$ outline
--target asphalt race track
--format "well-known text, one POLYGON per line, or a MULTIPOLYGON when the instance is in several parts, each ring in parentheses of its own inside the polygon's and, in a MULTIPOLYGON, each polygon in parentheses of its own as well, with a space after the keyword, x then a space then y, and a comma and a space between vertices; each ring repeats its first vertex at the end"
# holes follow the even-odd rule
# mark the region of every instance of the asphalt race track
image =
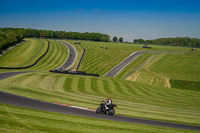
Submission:
MULTIPOLYGON (((28 98, 21 96, 16 95, 1 91, 0 92, 0 103, 1 103, 18 106, 32 109, 41 110, 47 111, 60 113, 72 115, 87 117, 93 118, 110 120, 117 121, 132 123, 143 124, 157 126, 167 127, 183 129, 196 130, 200 131, 200 126, 187 125, 183 124, 172 123, 168 122, 164 122, 152 120, 148 120, 136 118, 121 116, 113 115, 115 116, 100 114, 96 114, 96 112, 94 111, 76 108, 68 106, 59 105, 59 104, 50 103, 33 99, 28 98)), ((7 72, 5 73, 0 73, 0 80, 1 80, 20 74, 27 73, 29 72, 7 72)), ((69 56, 69 57, 66 62, 65 61, 64 67, 70 66, 70 63, 67 62, 69 61, 72 63, 71 64, 75 61, 70 59, 68 59, 72 57, 75 59, 76 56, 69 56)), ((137 56, 145 52, 136 52, 138 53, 137 56)), ((131 58, 131 59, 136 58, 136 56, 132 57, 131 58)), ((97 108, 99 104, 97 102, 97 108)), ((74 51, 75 53, 77 52, 75 51, 74 51)))
POLYGON ((28 98, 12 94, 1 91, 0 92, 0 102, 6 104, 14 105, 16 106, 28 108, 32 109, 48 111, 52 112, 56 112, 66 114, 80 116, 94 118, 100 119, 104 119, 116 121, 126 122, 131 123, 144 124, 156 126, 160 126, 167 127, 185 129, 196 130, 200 130, 200 126, 196 126, 180 124, 165 122, 156 121, 152 120, 148 120, 136 118, 127 117, 114 115, 115 116, 100 114, 96 114, 96 112, 94 111, 87 110, 75 108, 68 106, 64 106, 52 103, 50 103, 33 99, 28 98))
POLYGON ((8 78, 12 76, 14 76, 19 74, 28 73, 26 72, 7 72, 5 73, 0 73, 0 80, 2 80, 6 78, 8 78))
POLYGON ((135 52, 131 54, 131 55, 121 62, 116 66, 113 68, 108 72, 103 76, 113 77, 118 73, 130 63, 140 55, 144 53, 155 52, 153 51, 137 51, 139 52, 135 52))
MULTIPOLYGON (((28 98, 12 94, 1 91, 0 92, 0 102, 6 104, 14 105, 16 106, 28 108, 32 109, 48 111, 52 112, 56 112, 65 114, 81 116, 93 118, 104 119, 116 121, 126 122, 131 123, 144 124, 148 125, 159 126, 175 128, 186 129, 195 130, 199 130, 200 132, 200 126, 196 126, 190 125, 180 124, 165 122, 151 120, 147 120, 143 119, 120 116, 115 115, 113 116, 101 114, 95 114, 97 113, 93 111, 80 109, 51 103, 46 102, 28 98)), ((0 80, 2 80, 6 78, 20 74, 27 73, 25 72, 10 72, 6 73, 0 73, 0 80)))
POLYGON ((61 67, 65 69, 69 68, 74 62, 76 58, 77 54, 75 48, 71 45, 65 42, 61 42, 64 44, 68 47, 69 53, 69 55, 67 59, 64 63, 64 64, 59 67, 61 67))

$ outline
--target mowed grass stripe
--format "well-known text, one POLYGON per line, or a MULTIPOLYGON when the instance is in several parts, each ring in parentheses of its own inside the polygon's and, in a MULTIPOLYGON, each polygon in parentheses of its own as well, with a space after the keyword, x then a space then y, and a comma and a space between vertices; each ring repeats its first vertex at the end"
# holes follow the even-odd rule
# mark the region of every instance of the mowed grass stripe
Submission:
MULTIPOLYGON (((50 47, 48 53, 34 66, 30 68, 25 69, 13 70, 0 69, 0 72, 15 71, 46 71, 51 70, 57 68, 57 67, 62 65, 66 60, 68 56, 68 51, 65 45, 58 42, 57 42, 50 40, 49 39, 50 43, 50 47)), ((30 39, 31 41, 35 39, 30 39)), ((47 45, 47 43, 45 40, 46 45, 47 45)), ((40 40, 40 41, 44 41, 44 40, 40 40)))
POLYGON ((0 88, 5 91, 38 99, 46 101, 63 103, 68 104, 72 103, 72 105, 81 106, 95 109, 99 106, 99 102, 103 100, 108 97, 111 97, 118 106, 116 109, 116 113, 118 114, 137 117, 153 119, 170 121, 174 121, 182 123, 187 123, 198 124, 200 116, 199 100, 200 94, 196 92, 190 91, 184 91, 176 89, 157 87, 147 85, 143 85, 125 80, 121 80, 109 78, 86 77, 74 75, 66 75, 51 73, 30 73, 9 78, 1 81, 0 88), (62 79, 66 76, 64 91, 60 91, 58 87, 55 82, 60 81, 57 79, 62 79), (166 94, 166 96, 158 96, 157 91, 161 93, 166 94), (187 96, 187 92, 193 94, 193 96, 187 96), (128 93, 128 89, 132 89, 132 93, 128 93), (41 79, 39 80, 34 79, 38 76, 41 79), (108 86, 108 91, 105 90, 105 86, 108 86), (31 85, 32 83, 37 84, 37 86, 31 85), (91 81, 88 85, 86 81, 91 81), (177 113, 183 114, 178 116, 177 113), (69 82, 68 82, 70 78, 72 80, 69 82), (107 85, 104 84, 106 80, 107 85), (91 87, 87 88, 89 84, 91 87), (167 115, 169 111, 171 114, 167 115), (151 92, 150 90, 156 90, 151 92), (194 114, 191 115, 192 111, 194 114), (193 116, 197 116, 194 118, 193 116), (172 95, 177 94, 179 95, 172 95), (9 83, 12 82, 12 84, 9 83))
POLYGON ((68 50, 67 49, 64 45, 65 44, 58 43, 60 42, 50 41, 51 45, 50 46, 49 52, 44 56, 44 58, 40 59, 42 60, 37 63, 39 64, 35 64, 37 65, 29 69, 32 70, 49 70, 54 69, 59 66, 63 64, 67 58, 68 54, 68 50))
MULTIPOLYGON (((104 88, 104 83, 105 83, 104 80, 97 80, 97 84, 98 88, 100 94, 107 94, 107 90, 105 89, 108 87, 104 88)), ((105 85, 106 85, 107 84, 105 84, 105 85)))
POLYGON ((162 92, 162 90, 159 91, 152 88, 146 86, 142 84, 137 84, 136 87, 137 88, 141 90, 143 94, 147 94, 145 95, 147 96, 151 94, 153 96, 160 96, 158 97, 163 96, 169 96, 164 93, 166 92, 162 92))
POLYGON ((101 84, 103 85, 102 89, 103 87, 105 94, 111 94, 111 92, 108 85, 109 85, 109 81, 105 80, 101 80, 101 84))
POLYGON ((78 84, 79 92, 85 92, 85 78, 80 77, 77 83, 78 84))
POLYGON ((86 78, 85 79, 85 87, 84 85, 85 89, 85 92, 89 94, 93 94, 92 90, 91 79, 90 77, 86 78))
POLYGON ((157 63, 153 63, 150 67, 150 69, 151 71, 166 75, 167 75, 171 78, 179 80, 195 81, 199 82, 200 76, 199 77, 200 71, 198 68, 198 67, 200 64, 200 56, 196 53, 200 53, 200 52, 196 51, 198 52, 190 52, 182 54, 168 54, 164 56, 157 61, 157 63))
POLYGON ((99 93, 99 92, 97 84, 97 78, 92 78, 91 80, 91 84, 92 92, 95 93, 99 93))
POLYGON ((54 90, 62 92, 64 91, 64 87, 66 79, 63 75, 61 79, 60 76, 57 76, 57 78, 54 86, 54 90))
POLYGON ((68 77, 65 79, 64 90, 65 91, 71 92, 72 91, 72 87, 71 87, 73 79, 73 78, 68 77))
POLYGON ((48 45, 46 41, 45 40, 33 39, 27 39, 28 41, 10 50, 4 54, 0 57, 1 67, 23 67, 28 66, 34 63, 35 63, 36 60, 44 54, 46 50, 48 45))
POLYGON ((128 94, 124 91, 126 91, 124 87, 120 84, 118 83, 121 83, 115 80, 110 81, 115 85, 115 89, 118 93, 118 94, 122 95, 126 95, 128 94))
MULTIPOLYGON (((162 46, 152 45, 152 49, 142 49, 140 48, 141 44, 132 44, 105 42, 99 42, 85 41, 81 41, 81 46, 86 49, 86 51, 80 66, 79 70, 81 71, 85 71, 89 73, 96 73, 101 75, 102 76, 106 73, 111 69, 122 61, 132 53, 136 51, 188 51, 192 50, 190 48, 178 47, 166 46, 162 46), (100 46, 104 46, 101 49, 100 46), (109 49, 104 49, 106 47, 109 49)), ((121 78, 125 75, 131 72, 136 67, 145 62, 151 55, 152 54, 145 54, 145 56, 143 56, 139 62, 136 62, 132 65, 126 67, 128 68, 124 70, 117 78, 121 78)), ((69 40, 70 43, 74 43, 76 41, 69 40)))
POLYGON ((78 83, 80 78, 73 78, 72 82, 70 83, 72 83, 71 88, 72 92, 77 92, 75 93, 79 92, 79 88, 78 83))
POLYGON ((169 132, 172 133, 188 133, 192 131, 171 128, 161 127, 150 126, 138 124, 134 124, 119 122, 114 122, 106 120, 97 119, 80 117, 79 116, 65 115, 57 113, 43 111, 27 109, 3 104, 0 104, 0 119, 1 123, 0 130, 3 132, 40 132, 40 133, 47 132, 86 132, 91 133, 95 131, 102 132, 112 132, 119 133, 124 132, 126 133, 133 132, 137 133, 153 131, 155 133, 169 132))

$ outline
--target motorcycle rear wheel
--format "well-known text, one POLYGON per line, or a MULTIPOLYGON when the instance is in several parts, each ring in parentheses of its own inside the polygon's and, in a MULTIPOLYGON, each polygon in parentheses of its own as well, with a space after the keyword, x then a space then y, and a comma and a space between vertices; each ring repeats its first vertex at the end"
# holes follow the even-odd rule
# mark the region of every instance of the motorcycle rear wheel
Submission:
POLYGON ((96 113, 100 113, 100 108, 99 106, 96 110, 96 113))

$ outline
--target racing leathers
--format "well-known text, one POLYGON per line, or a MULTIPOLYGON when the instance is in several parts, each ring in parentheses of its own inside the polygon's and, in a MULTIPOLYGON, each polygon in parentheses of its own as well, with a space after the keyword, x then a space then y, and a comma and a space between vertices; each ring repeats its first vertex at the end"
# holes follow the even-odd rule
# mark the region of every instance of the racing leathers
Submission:
POLYGON ((108 109, 109 109, 109 108, 112 104, 112 100, 111 99, 107 99, 106 101, 105 108, 108 109))

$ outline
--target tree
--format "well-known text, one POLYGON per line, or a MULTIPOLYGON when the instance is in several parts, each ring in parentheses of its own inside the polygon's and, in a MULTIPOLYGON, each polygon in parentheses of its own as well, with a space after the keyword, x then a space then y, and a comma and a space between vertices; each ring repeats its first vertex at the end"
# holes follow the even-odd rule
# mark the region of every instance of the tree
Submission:
POLYGON ((39 36, 42 37, 46 37, 46 31, 44 30, 40 30, 39 32, 39 36))
POLYGON ((113 42, 117 42, 118 39, 115 35, 113 38, 113 42))
POLYGON ((9 31, 6 35, 6 37, 7 43, 12 44, 10 43, 14 43, 18 41, 16 37, 17 36, 15 32, 13 31, 9 31))
POLYGON ((123 42, 123 38, 121 36, 118 41, 118 42, 122 43, 123 42))
POLYGON ((107 37, 102 37, 101 36, 100 41, 105 42, 109 41, 108 40, 107 37))
POLYGON ((152 42, 152 40, 146 40, 145 42, 149 44, 153 43, 152 42))
POLYGON ((142 39, 138 39, 138 43, 143 43, 146 42, 142 39))
POLYGON ((134 39, 133 41, 134 43, 138 43, 138 39, 134 39))

